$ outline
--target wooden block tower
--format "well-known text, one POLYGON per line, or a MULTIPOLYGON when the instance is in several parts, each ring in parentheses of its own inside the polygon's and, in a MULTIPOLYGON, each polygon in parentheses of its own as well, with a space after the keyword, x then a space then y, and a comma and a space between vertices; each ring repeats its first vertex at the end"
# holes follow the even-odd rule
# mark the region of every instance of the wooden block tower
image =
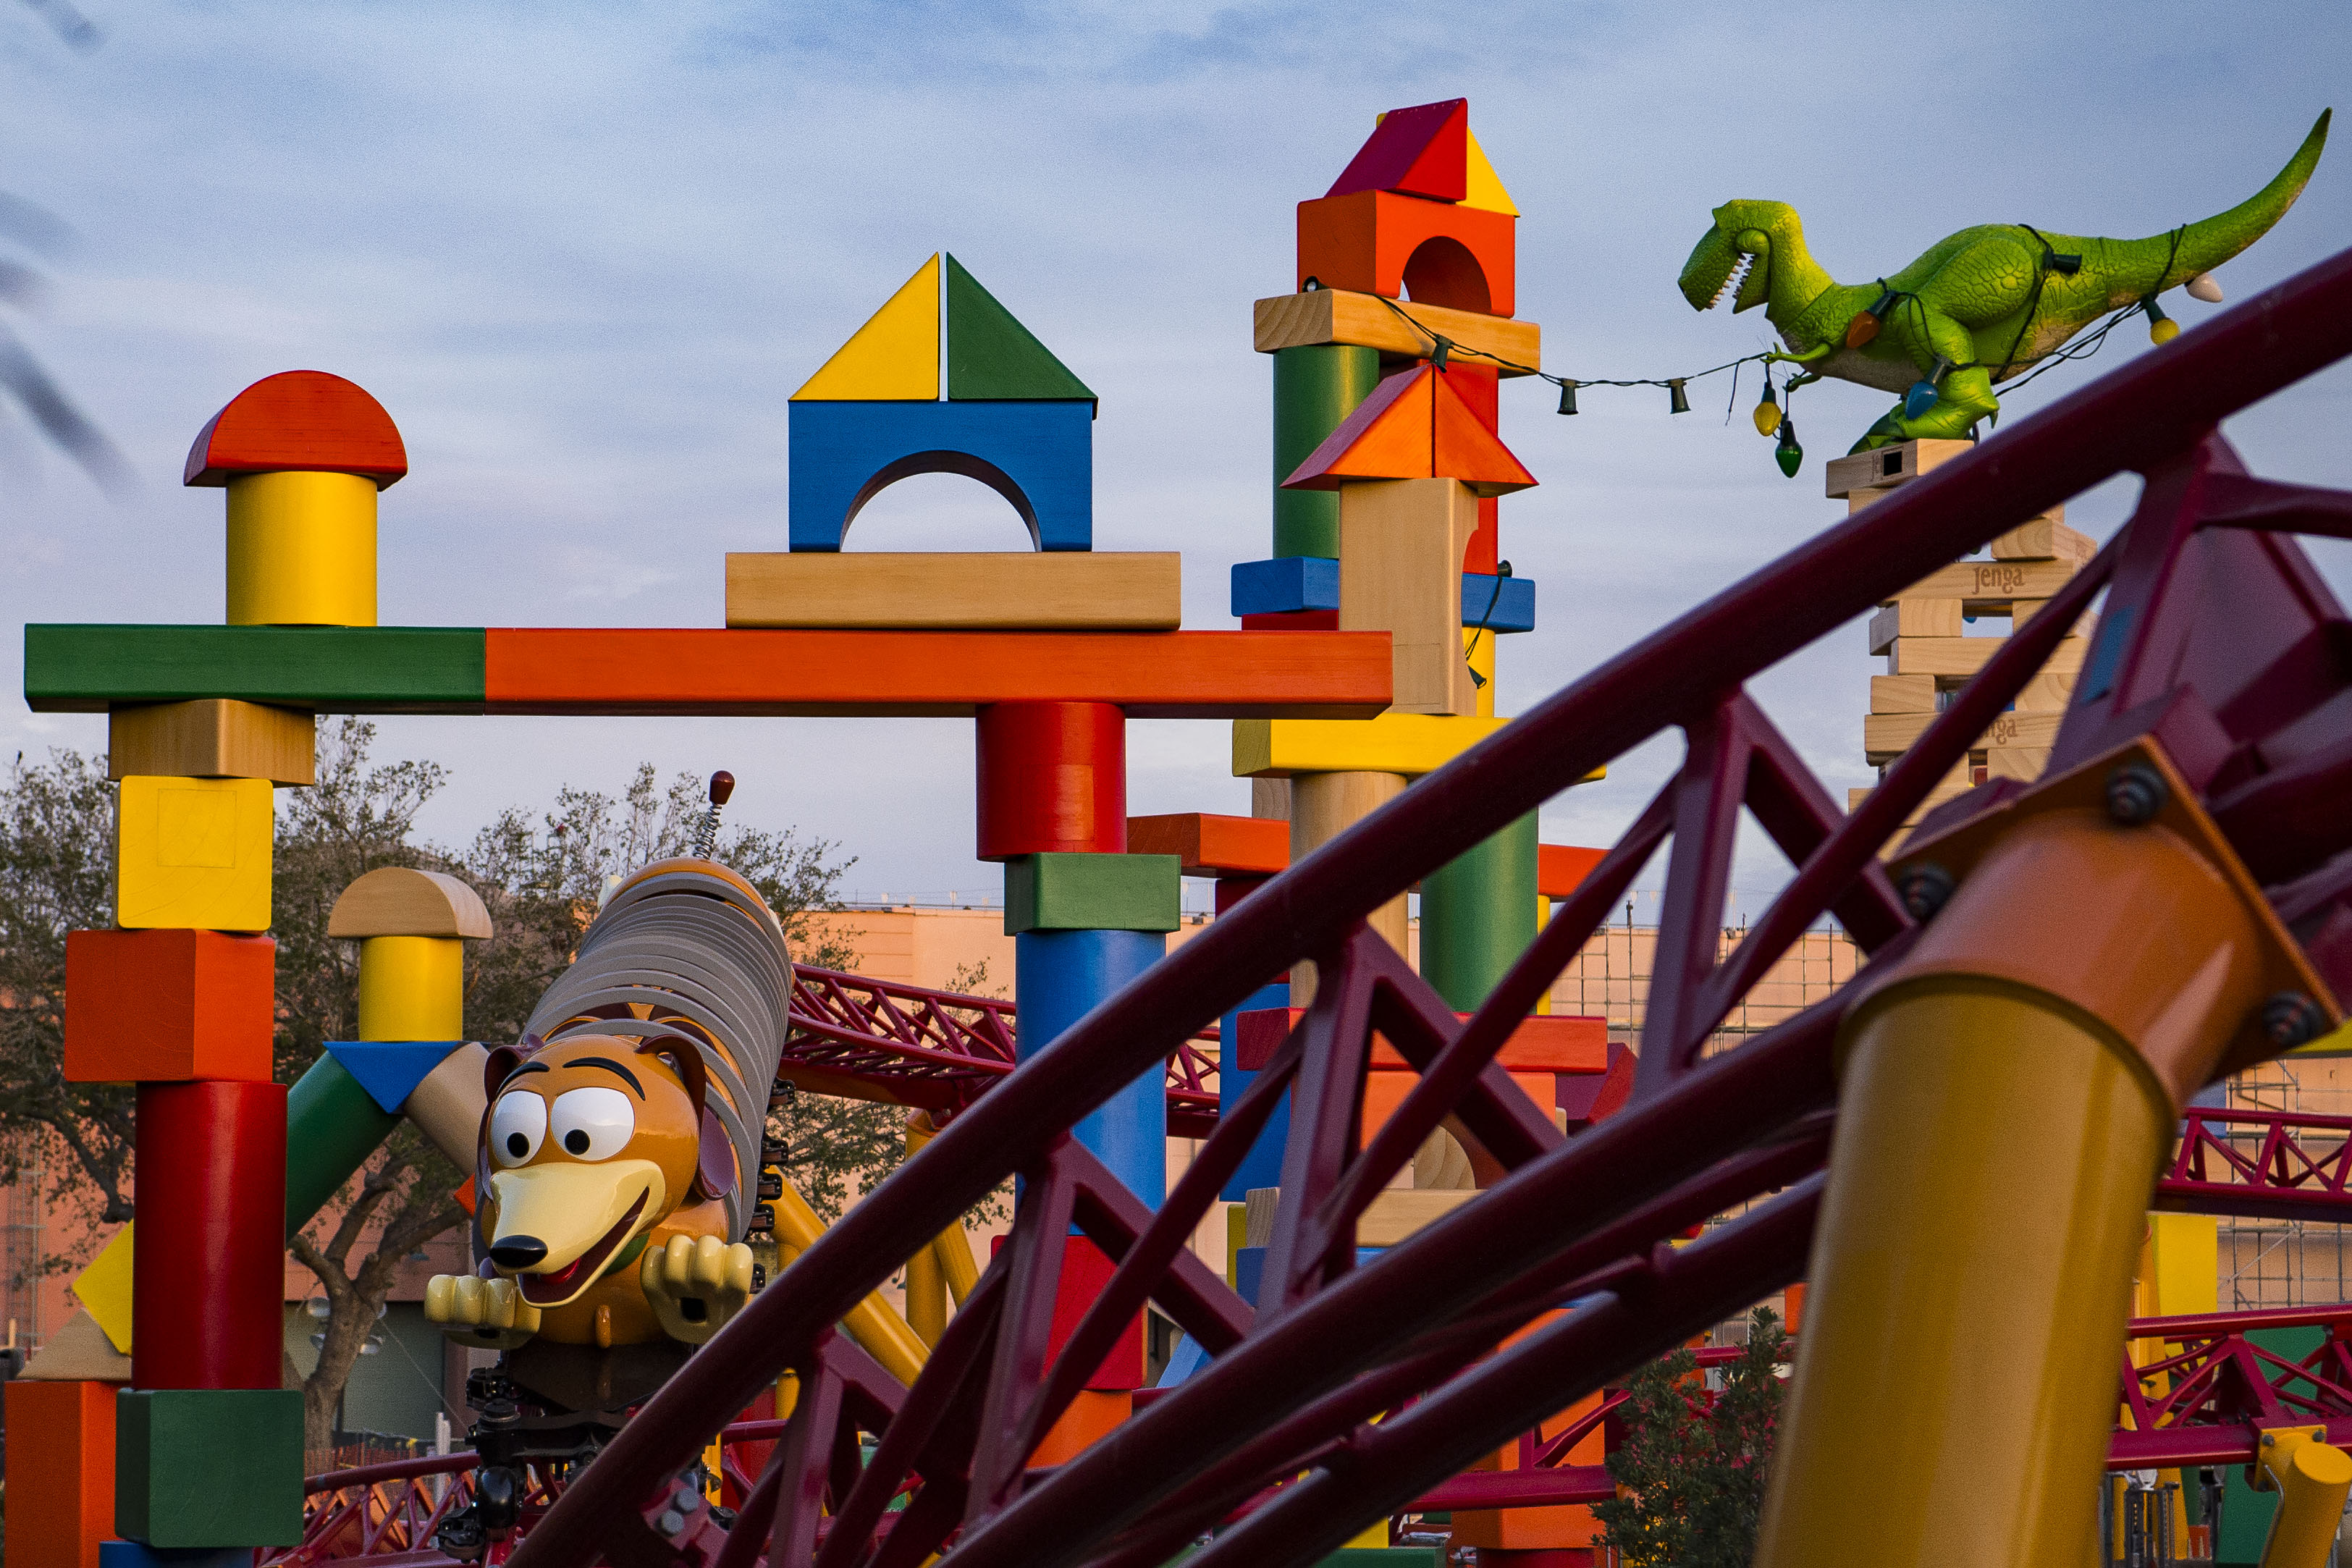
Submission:
MULTIPOLYGON (((136 1083, 141 1240, 121 1232, 76 1288, 116 1351, 129 1353, 129 1387, 96 1384, 22 1402, 26 1421, 73 1426, 47 1436, 17 1427, 20 1401, 11 1395, 11 1458, 46 1447, 79 1457, 84 1503, 111 1485, 111 1517, 84 1506, 9 1542, 11 1568, 95 1568, 100 1539, 118 1534, 117 1555, 290 1545, 300 1538, 303 1434, 300 1394, 281 1388, 280 1279, 287 1214, 288 1089, 273 1081, 274 947, 268 939, 274 787, 312 782, 313 715, 220 699, 117 708, 110 714, 110 774, 119 784, 114 929, 69 933, 65 1067, 74 1080, 136 1083), (112 1428, 101 1479, 100 1425, 112 1428)), ((246 626, 373 626, 376 619, 376 495, 406 473, 404 451, 394 423, 366 392, 337 376, 300 370, 266 378, 236 396, 202 429, 186 461, 185 483, 227 490, 227 622, 246 626)))
MULTIPOLYGON (((1494 713, 1495 637, 1533 627, 1533 582, 1502 575, 1496 550, 1497 498, 1536 482, 1497 437, 1498 380, 1531 370, 1541 352, 1538 328, 1514 320, 1516 209, 1469 130, 1466 100, 1453 100, 1388 113, 1325 196, 1298 207, 1297 294, 1257 302, 1256 348, 1275 357, 1275 558, 1235 567, 1234 609, 1246 626, 1389 630, 1393 639, 1395 702, 1377 726, 1414 715, 1462 737, 1370 748, 1457 753, 1494 713)), ((1430 979, 1458 1006, 1475 1005, 1534 933, 1536 826, 1532 816, 1431 879, 1423 888, 1422 952, 1430 979)), ((1363 765, 1367 740, 1311 721, 1236 726, 1236 773, 1286 781, 1293 857, 1304 856, 1400 793, 1419 770, 1363 765)), ((1406 901, 1400 898, 1371 922, 1402 952, 1408 942, 1406 901)), ((1311 969, 1301 965, 1286 1001, 1301 1005, 1311 997, 1311 969)))
MULTIPOLYGON (((1864 736, 1866 759, 1881 774, 1916 742, 1950 699, 2003 645, 2006 637, 1965 636, 1968 626, 1982 617, 2003 618, 2021 627, 2095 554, 2095 542, 2066 525, 2059 507, 1994 540, 1985 560, 1967 560, 1943 569, 1885 603, 1869 623, 1869 652, 1885 658, 1887 674, 1873 676, 1864 736)), ((2060 644, 2048 664, 2021 692, 2012 710, 1999 718, 1904 826, 1912 827, 1933 808, 1994 777, 2033 781, 2046 763, 2088 643, 2092 619, 2086 616, 2060 644)), ((1834 459, 1826 466, 1829 498, 1847 500, 1849 516, 1969 448, 1970 442, 1921 439, 1834 459)), ((1849 810, 1870 792, 1859 788, 1849 793, 1849 810)))

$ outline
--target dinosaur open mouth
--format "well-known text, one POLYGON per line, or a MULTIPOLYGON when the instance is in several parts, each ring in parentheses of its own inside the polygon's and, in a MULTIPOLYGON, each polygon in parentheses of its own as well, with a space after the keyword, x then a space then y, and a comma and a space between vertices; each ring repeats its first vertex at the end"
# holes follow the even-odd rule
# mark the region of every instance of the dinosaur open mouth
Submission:
POLYGON ((593 1281, 614 1251, 626 1241, 649 1195, 642 1193, 623 1218, 592 1247, 562 1269, 542 1274, 524 1273, 516 1278, 524 1300, 536 1307, 562 1306, 593 1281))
POLYGON ((1758 259, 1754 253, 1739 252, 1734 266, 1727 275, 1724 281, 1705 308, 1710 310, 1721 303, 1727 296, 1733 293, 1743 285, 1748 273, 1758 259))

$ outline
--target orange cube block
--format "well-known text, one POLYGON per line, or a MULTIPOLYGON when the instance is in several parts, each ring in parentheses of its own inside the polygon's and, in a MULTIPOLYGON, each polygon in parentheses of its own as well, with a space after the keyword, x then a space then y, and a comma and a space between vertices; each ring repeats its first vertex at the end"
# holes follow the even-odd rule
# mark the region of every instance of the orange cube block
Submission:
POLYGON ((1112 1392, 1089 1390, 1080 1392, 1027 1461, 1030 1468, 1040 1468, 1066 1464, 1127 1420, 1132 1413, 1132 1393, 1126 1391, 1112 1392))
POLYGON ((1380 191, 1365 191, 1299 203, 1297 209, 1297 287, 1315 277, 1322 287, 1379 295, 1503 317, 1515 315, 1515 216, 1503 213, 1380 191))
POLYGON ((68 934, 64 1072, 70 1082, 124 1082, 215 1079, 265 1082, 272 1078, 274 941, 205 930, 167 928, 148 930, 75 931, 68 934))
POLYGON ((100 1542, 114 1536, 114 1470, 117 1385, 105 1382, 19 1380, 5 1384, 5 1477, 7 1496, 19 1504, 9 1510, 5 1568, 98 1568, 100 1542))

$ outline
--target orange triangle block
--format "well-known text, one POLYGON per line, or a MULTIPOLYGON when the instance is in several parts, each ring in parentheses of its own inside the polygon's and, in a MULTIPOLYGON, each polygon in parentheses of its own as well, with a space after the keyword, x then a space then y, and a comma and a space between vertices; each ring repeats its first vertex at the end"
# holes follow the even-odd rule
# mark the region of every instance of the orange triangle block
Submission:
POLYGON ((1538 482, 1461 397, 1443 373, 1424 364, 1387 377, 1283 484, 1286 489, 1336 489, 1348 480, 1445 478, 1458 480, 1484 498, 1533 487, 1538 482))

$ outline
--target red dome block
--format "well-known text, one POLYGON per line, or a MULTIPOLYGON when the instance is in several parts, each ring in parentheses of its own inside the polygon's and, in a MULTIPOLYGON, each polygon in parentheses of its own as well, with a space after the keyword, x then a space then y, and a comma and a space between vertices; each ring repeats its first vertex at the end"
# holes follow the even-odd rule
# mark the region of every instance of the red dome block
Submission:
POLYGON ((380 490, 404 478, 408 469, 403 440, 391 416, 362 387, 332 374, 304 370, 276 374, 248 386, 207 422, 192 446, 183 475, 185 486, 223 487, 236 474, 290 470, 345 472, 374 479, 380 490))

